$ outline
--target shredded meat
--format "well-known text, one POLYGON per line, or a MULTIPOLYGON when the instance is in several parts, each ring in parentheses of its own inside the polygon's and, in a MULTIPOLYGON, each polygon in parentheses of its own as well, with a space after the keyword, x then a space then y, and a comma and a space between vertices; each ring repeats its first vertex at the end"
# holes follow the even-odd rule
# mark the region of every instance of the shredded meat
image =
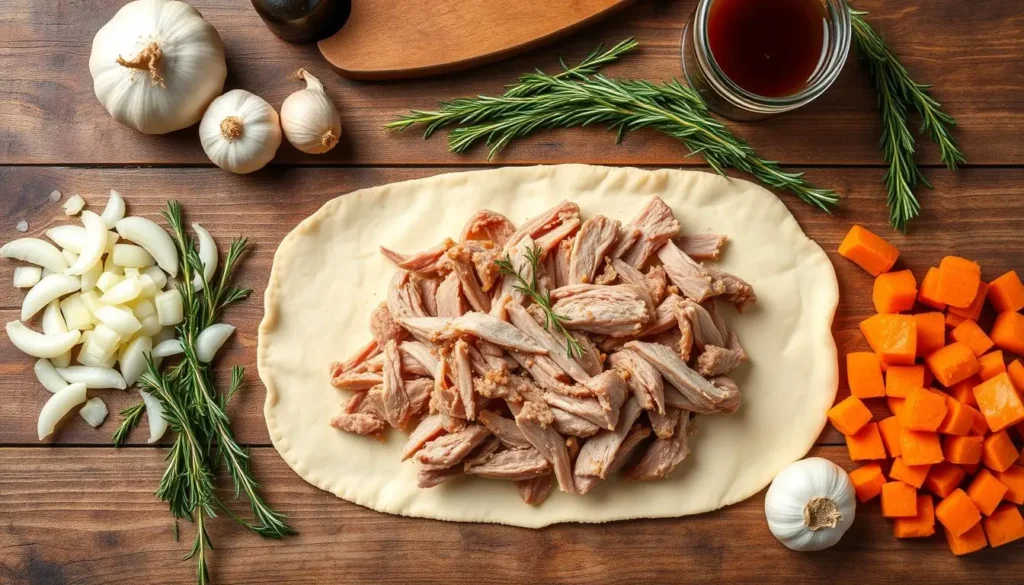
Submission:
POLYGON ((653 411, 648 411, 647 414, 651 427, 657 437, 666 439, 672 437, 679 419, 674 409, 668 409, 664 414, 653 411))
POLYGON ((725 293, 725 286, 722 281, 714 277, 709 270, 685 254, 673 243, 669 242, 661 247, 657 252, 658 258, 662 261, 669 279, 676 286, 685 297, 700 302, 710 297, 725 293))
POLYGON ((343 362, 332 362, 330 365, 330 375, 332 380, 353 369, 359 366, 368 360, 380 354, 381 350, 375 339, 374 339, 359 348, 353 356, 343 362))
POLYGON ((757 298, 751 285, 742 279, 730 273, 711 267, 705 268, 715 280, 721 283, 724 290, 722 294, 727 300, 735 305, 738 310, 742 310, 746 305, 756 303, 757 298))
POLYGON ((381 434, 385 427, 385 421, 372 414, 360 413, 344 413, 344 412, 331 419, 330 425, 335 428, 353 434, 368 436, 377 436, 381 434))
POLYGON ((538 240, 537 244, 545 251, 549 250, 574 231, 580 224, 579 216, 580 212, 578 205, 567 201, 563 201, 552 208, 529 220, 507 239, 505 246, 506 251, 528 237, 535 241, 549 234, 543 245, 538 240))
POLYGON ((651 317, 645 299, 645 293, 631 285, 604 286, 581 284, 559 288, 551 293, 551 297, 555 302, 552 308, 555 313, 563 317, 562 322, 565 327, 600 334, 604 334, 617 337, 626 337, 639 333, 651 317))
POLYGON ((499 275, 499 268, 495 262, 500 259, 501 248, 490 241, 468 241, 462 244, 469 253, 483 292, 486 293, 494 287, 499 275))
POLYGON ((399 349, 402 355, 402 366, 403 372, 408 372, 418 376, 428 377, 433 377, 435 371, 437 367, 437 357, 431 349, 426 344, 416 341, 407 341, 399 344, 399 349))
POLYGON ((675 294, 668 294, 655 310, 651 319, 638 336, 639 337, 645 337, 665 332, 678 326, 678 311, 683 307, 685 300, 681 297, 675 294))
POLYGON ((520 430, 527 439, 552 467, 561 491, 568 492, 574 491, 571 465, 565 443, 558 431, 550 426, 542 425, 534 414, 534 409, 531 402, 527 402, 516 416, 516 423, 520 430))
POLYGON ((551 492, 552 484, 552 474, 548 473, 531 479, 518 481, 515 484, 517 490, 524 503, 534 506, 542 504, 551 492))
POLYGON ((564 339, 559 339, 549 331, 542 327, 526 309, 520 305, 509 305, 508 310, 508 315, 513 325, 547 350, 547 356, 563 371, 576 381, 583 382, 591 377, 576 360, 569 356, 566 351, 566 343, 564 339))
POLYGON ((576 462, 575 477, 584 476, 594 476, 604 478, 624 438, 642 411, 636 400, 632 399, 625 403, 621 411, 619 419, 613 429, 600 431, 583 444, 576 462))
MULTIPOLYGON (((622 441, 611 463, 607 468, 606 475, 618 472, 630 461, 641 445, 651 434, 651 428, 635 422, 622 441)), ((600 482, 600 478, 593 476, 579 476, 574 478, 578 494, 584 495, 600 482)))
POLYGON ((658 265, 650 268, 646 274, 647 284, 655 304, 660 304, 668 291, 668 279, 665 267, 658 265))
POLYGON ((515 232, 515 227, 505 216, 488 210, 480 210, 467 221, 462 230, 460 238, 461 242, 472 240, 488 240, 502 247, 515 232))
POLYGON ((680 225, 674 216, 672 211, 660 197, 652 197, 641 211, 630 223, 627 227, 636 229, 640 233, 634 238, 628 238, 621 240, 612 255, 622 259, 635 267, 640 267, 644 265, 650 256, 679 232, 680 225))
POLYGON ((740 365, 744 361, 745 356, 742 352, 718 346, 711 345, 707 345, 697 360, 696 368, 699 373, 707 378, 712 378, 716 376, 727 374, 740 365))
POLYGON ((451 480, 463 474, 463 470, 461 466, 447 468, 422 468, 418 473, 418 487, 425 489, 435 487, 440 484, 451 480))
POLYGON ((411 273, 401 270, 396 272, 389 286, 386 301, 391 317, 397 321, 401 318, 422 317, 427 317, 428 315, 420 295, 420 290, 411 280, 411 273))
POLYGON ((486 313, 470 312, 460 317, 453 319, 426 317, 399 319, 398 323, 415 335, 423 336, 433 342, 449 341, 463 335, 473 335, 502 347, 527 353, 546 354, 547 350, 510 324, 486 313))
POLYGON ((558 433, 564 436, 585 438, 595 435, 601 428, 599 425, 579 416, 558 408, 551 408, 552 425, 558 433))
POLYGON ((689 400, 702 409, 722 410, 723 411, 734 410, 740 399, 739 394, 725 391, 716 387, 681 360, 680 356, 664 345, 634 341, 627 343, 625 347, 636 351, 659 370, 663 377, 667 380, 689 400))
POLYGON ((513 449, 525 448, 531 445, 524 435, 519 429, 515 421, 501 416, 489 410, 482 410, 478 416, 479 422, 483 425, 508 448, 513 449))
POLYGON ((617 221, 600 215, 584 221, 576 237, 570 254, 569 283, 593 283, 605 255, 609 252, 616 241, 621 224, 617 221))
POLYGON ((474 399, 472 370, 469 361, 469 347, 465 340, 459 338, 454 345, 454 350, 451 355, 453 359, 456 382, 460 397, 463 404, 467 420, 475 420, 476 416, 476 404, 474 399))
POLYGON ((714 234, 691 234, 687 235, 682 235, 674 239, 675 244, 687 255, 696 260, 716 260, 720 257, 721 249, 727 240, 727 236, 714 234))
POLYGON ((551 463, 536 449, 531 447, 527 449, 515 449, 500 451, 493 454, 481 461, 466 465, 465 473, 491 479, 496 479, 514 481, 521 481, 549 475, 551 471, 551 463))
POLYGON ((448 274, 437 289, 435 303, 437 317, 452 318, 458 317, 464 314, 468 309, 466 302, 462 293, 462 286, 457 273, 453 271, 448 274))
POLYGON ((611 260, 611 266, 618 278, 627 284, 634 286, 637 290, 642 292, 649 313, 654 313, 656 306, 649 281, 640 270, 621 260, 616 258, 611 260))
POLYGON ((480 425, 471 425, 460 431, 444 435, 426 443, 414 456, 415 460, 426 466, 436 468, 446 468, 451 467, 463 461, 466 456, 491 435, 486 428, 480 425))
POLYGON ((491 299, 484 291, 476 273, 476 267, 473 261, 472 251, 464 244, 459 244, 447 250, 441 261, 442 268, 455 273, 460 282, 462 291, 472 308, 477 311, 486 312, 491 308, 491 299))
POLYGON ((550 261, 548 265, 548 271, 553 283, 551 288, 556 288, 573 283, 570 276, 570 255, 575 242, 575 238, 569 238, 562 241, 559 245, 548 257, 550 261))
POLYGON ((678 320, 686 319, 689 323, 694 346, 702 352, 707 345, 725 346, 725 339, 711 314, 701 305, 690 300, 685 300, 679 308, 678 320))
POLYGON ((676 416, 680 419, 676 425, 677 431, 670 439, 657 438, 646 451, 640 461, 626 471, 624 475, 630 480, 646 481, 662 479, 668 476, 688 456, 689 450, 687 441, 689 414, 683 411, 677 411, 676 416))
POLYGON ((383 390, 383 416, 390 426, 401 428, 405 426, 410 415, 409 397, 406 393, 404 382, 401 376, 401 359, 396 342, 392 340, 387 343, 384 350, 384 364, 382 386, 383 390))
POLYGON ((424 446, 428 442, 438 437, 444 432, 440 414, 433 414, 423 418, 417 426, 410 434, 402 453, 402 461, 406 460, 410 458, 424 446))
POLYGON ((659 413, 665 412, 663 379, 657 369, 635 352, 630 350, 623 350, 609 356, 612 366, 625 372, 627 383, 633 395, 644 410, 653 410, 659 413))
POLYGON ((380 247, 381 253, 387 258, 397 265, 397 267, 402 269, 422 273, 433 273, 437 271, 438 261, 450 247, 454 245, 451 239, 446 239, 436 246, 415 254, 401 254, 390 250, 384 247, 380 247))

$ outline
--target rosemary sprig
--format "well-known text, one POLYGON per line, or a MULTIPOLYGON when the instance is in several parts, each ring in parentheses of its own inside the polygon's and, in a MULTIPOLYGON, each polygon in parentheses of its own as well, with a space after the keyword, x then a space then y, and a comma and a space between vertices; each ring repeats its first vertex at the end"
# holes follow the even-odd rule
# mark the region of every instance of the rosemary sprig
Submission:
POLYGON ((743 140, 735 136, 712 116, 697 92, 674 80, 660 84, 641 81, 611 79, 595 72, 601 65, 617 59, 638 44, 630 38, 607 51, 597 50, 574 69, 563 64, 563 71, 556 74, 537 72, 524 75, 500 97, 476 96, 441 103, 440 111, 414 111, 386 125, 387 129, 402 130, 416 124, 426 124, 425 138, 445 125, 460 125, 449 132, 448 145, 450 152, 462 153, 481 141, 490 147, 490 159, 513 140, 543 129, 575 127, 603 123, 616 132, 619 142, 630 132, 645 128, 652 128, 682 141, 692 154, 700 154, 718 174, 730 167, 749 173, 767 186, 790 191, 806 202, 828 212, 840 199, 833 191, 813 187, 804 180, 801 173, 784 172, 776 162, 763 159, 743 140))
POLYGON ((120 411, 121 421, 113 436, 112 441, 115 446, 120 446, 133 428, 138 425, 145 410, 145 404, 141 402, 137 404, 120 411))
POLYGON ((566 318, 554 312, 549 291, 541 291, 538 284, 537 277, 541 256, 538 248, 534 245, 526 249, 526 258, 530 266, 530 279, 526 278, 523 274, 524 268, 516 268, 508 252, 503 259, 494 260, 499 269, 499 274, 512 277, 516 282, 514 289, 529 297, 542 309, 545 318, 544 326, 548 331, 553 330, 566 340, 566 353, 571 358, 583 357, 584 350, 578 341, 567 331, 562 322, 566 318))

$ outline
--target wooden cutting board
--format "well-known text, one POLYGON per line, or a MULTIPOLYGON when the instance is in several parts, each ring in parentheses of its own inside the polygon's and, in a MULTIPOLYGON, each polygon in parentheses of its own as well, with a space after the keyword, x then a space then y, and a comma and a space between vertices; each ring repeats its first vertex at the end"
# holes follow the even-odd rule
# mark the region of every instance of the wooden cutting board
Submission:
POLYGON ((324 57, 343 76, 354 79, 383 80, 422 77, 464 69, 506 57, 567 34, 628 4, 630 0, 353 0, 351 14, 346 24, 338 33, 317 43, 324 57))

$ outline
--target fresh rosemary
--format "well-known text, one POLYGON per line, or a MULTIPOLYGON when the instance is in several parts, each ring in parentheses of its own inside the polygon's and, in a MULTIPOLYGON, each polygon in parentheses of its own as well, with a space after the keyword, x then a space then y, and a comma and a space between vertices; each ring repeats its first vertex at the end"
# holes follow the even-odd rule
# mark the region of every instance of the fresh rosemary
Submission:
POLYGON ((571 358, 578 358, 583 356, 584 350, 578 341, 567 330, 561 322, 566 318, 554 312, 549 291, 541 291, 538 283, 537 276, 542 255, 534 244, 526 250, 526 258, 530 265, 530 276, 529 280, 523 275, 522 270, 514 266, 510 256, 506 253, 505 258, 495 261, 501 275, 510 276, 516 280, 515 289, 533 300, 543 311, 545 320, 544 326, 548 331, 553 330, 564 338, 566 342, 566 353, 571 358))
MULTIPOLYGON (((184 519, 195 524, 196 537, 186 559, 197 558, 197 582, 202 585, 209 582, 206 550, 212 548, 207 526, 208 520, 223 512, 253 532, 269 538, 280 538, 295 533, 287 524, 285 516, 271 509, 261 496, 249 466, 249 453, 235 441, 225 409, 229 401, 242 385, 244 370, 238 366, 233 367, 231 385, 226 393, 217 391, 210 365, 198 361, 194 342, 201 331, 217 322, 226 307, 249 296, 250 290, 231 285, 233 270, 246 248, 246 240, 242 238, 233 241, 216 277, 209 283, 203 275, 202 263, 191 238, 185 234, 180 205, 171 201, 163 215, 172 229, 180 257, 180 279, 177 286, 182 296, 185 319, 176 329, 184 350, 183 359, 177 364, 162 371, 148 356, 146 371, 139 380, 142 389, 154 395, 164 406, 164 417, 176 435, 167 456, 167 467, 155 495, 166 503, 175 519, 184 519), (244 496, 249 503, 254 519, 247 520, 234 513, 215 492, 213 480, 222 467, 226 468, 234 486, 234 499, 244 496), (193 275, 198 275, 204 285, 201 294, 193 286, 193 275)), ((144 408, 141 404, 122 411, 122 421, 114 436, 115 444, 119 444, 138 421, 144 408)))
POLYGON ((966 160, 950 131, 956 124, 954 119, 940 109, 940 104, 928 94, 928 86, 914 82, 904 67, 889 50, 881 36, 861 17, 867 13, 850 9, 857 53, 867 66, 878 96, 878 103, 884 131, 880 143, 884 159, 889 167, 884 178, 887 188, 887 201, 890 211, 890 222, 894 229, 905 230, 907 222, 919 214, 920 205, 913 191, 919 185, 931 186, 920 171, 915 161, 915 138, 908 126, 908 112, 911 107, 918 112, 922 120, 922 128, 939 147, 941 159, 951 171, 966 160))
POLYGON ((605 124, 617 133, 617 141, 621 141, 627 133, 644 128, 651 128, 678 139, 694 154, 700 154, 717 173, 731 167, 750 174, 767 186, 792 192, 804 201, 828 212, 840 199, 834 191, 813 187, 804 180, 801 173, 784 172, 776 162, 763 159, 744 141, 737 137, 712 116, 697 92, 674 80, 659 84, 644 81, 611 79, 596 72, 600 67, 615 60, 638 45, 634 39, 628 39, 605 51, 600 47, 574 68, 562 63, 563 71, 552 75, 539 71, 523 75, 500 97, 480 96, 443 102, 439 111, 413 111, 386 125, 389 130, 402 130, 416 124, 425 124, 425 138, 444 126, 457 125, 448 135, 448 150, 461 154, 480 141, 490 147, 489 159, 515 139, 539 130, 605 124))

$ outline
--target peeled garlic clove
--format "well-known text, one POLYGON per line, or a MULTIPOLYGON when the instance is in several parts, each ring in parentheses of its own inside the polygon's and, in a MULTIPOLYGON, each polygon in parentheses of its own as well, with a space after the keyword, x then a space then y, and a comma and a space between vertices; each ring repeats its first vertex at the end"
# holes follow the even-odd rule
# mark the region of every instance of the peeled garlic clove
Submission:
POLYGON ((111 190, 110 195, 101 216, 107 228, 112 229, 118 221, 124 218, 126 209, 124 200, 117 191, 111 190))
POLYGON ((233 326, 221 323, 212 325, 203 330, 197 337, 195 342, 196 352, 196 356, 199 361, 206 363, 211 362, 218 351, 235 329, 233 326))
POLYGON ((197 223, 193 223, 192 226, 198 237, 198 254, 203 266, 203 276, 195 275, 193 282, 194 291, 202 291, 204 279, 207 283, 212 280, 218 263, 218 252, 215 241, 207 230, 197 223))
POLYGON ((223 94, 212 102, 203 116, 199 129, 200 138, 205 152, 212 162, 222 169, 239 174, 249 173, 260 169, 272 160, 281 143, 281 132, 279 116, 272 106, 260 97, 243 90, 236 89, 223 94))
POLYGON ((76 406, 85 402, 87 398, 86 384, 71 384, 52 395, 40 412, 37 425, 38 438, 41 440, 53 433, 58 422, 76 406))
POLYGON ((133 216, 119 220, 115 226, 120 237, 138 244, 154 258, 158 266, 172 277, 176 276, 178 272, 178 253, 173 241, 166 231, 153 221, 143 217, 133 216))
POLYGON ((281 126, 288 141, 300 151, 312 154, 322 154, 335 147, 341 134, 341 121, 339 113, 325 92, 323 86, 319 80, 304 69, 299 69, 295 77, 305 80, 308 86, 304 89, 293 93, 283 102, 281 109, 281 126))
POLYGON ((97 262, 101 259, 107 244, 107 229, 101 217, 90 211, 82 211, 81 217, 85 230, 85 238, 78 259, 65 272, 70 275, 81 275, 87 271, 97 262))
POLYGON ((56 273, 47 276, 29 290, 24 299, 21 311, 21 320, 28 320, 53 301, 63 296, 79 290, 81 280, 77 277, 56 273))
POLYGON ((19 238, 0 247, 0 257, 15 259, 37 265, 56 273, 66 271, 68 264, 58 248, 43 240, 36 238, 19 238))
POLYGON ((80 330, 73 330, 67 333, 46 335, 33 331, 19 321, 11 321, 6 324, 5 328, 11 342, 21 351, 31 356, 39 358, 56 358, 71 349, 77 342, 81 335, 80 330))
POLYGON ((127 387, 125 380, 119 372, 112 368, 88 366, 70 366, 65 368, 57 368, 57 373, 69 383, 73 384, 80 383, 91 389, 102 389, 106 388, 123 389, 127 387))
POLYGON ((150 435, 147 443, 154 443, 160 439, 167 430, 167 423, 163 416, 164 410, 163 405, 160 400, 145 391, 139 390, 141 396, 145 405, 149 425, 150 435))

